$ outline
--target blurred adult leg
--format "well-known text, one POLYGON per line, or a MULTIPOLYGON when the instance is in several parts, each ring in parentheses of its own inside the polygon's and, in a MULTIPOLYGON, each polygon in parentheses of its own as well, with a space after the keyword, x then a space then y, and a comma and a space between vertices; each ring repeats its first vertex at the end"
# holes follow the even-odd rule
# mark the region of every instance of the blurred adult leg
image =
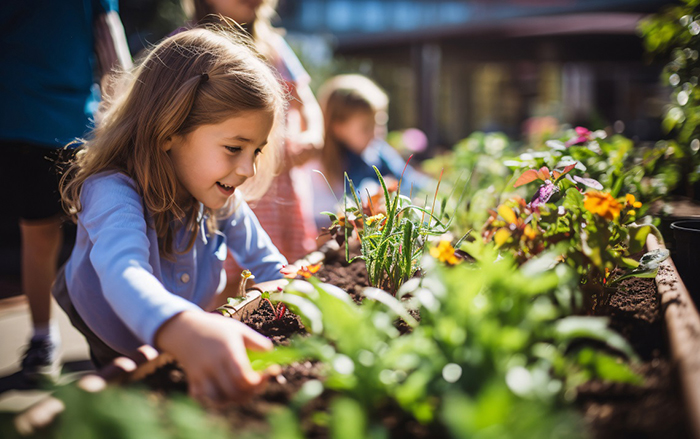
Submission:
POLYGON ((20 220, 21 242, 21 276, 22 290, 28 299, 34 331, 30 347, 23 361, 22 365, 25 375, 34 378, 41 376, 55 376, 57 372, 57 351, 60 338, 56 327, 51 325, 51 286, 55 278, 57 261, 62 242, 61 218, 57 216, 41 220, 20 220))

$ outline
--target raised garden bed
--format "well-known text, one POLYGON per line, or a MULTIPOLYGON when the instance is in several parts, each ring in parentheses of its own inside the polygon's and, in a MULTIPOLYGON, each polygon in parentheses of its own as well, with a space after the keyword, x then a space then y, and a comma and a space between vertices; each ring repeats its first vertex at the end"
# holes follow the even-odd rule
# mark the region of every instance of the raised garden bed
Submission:
MULTIPOLYGON (((633 368, 645 381, 642 386, 591 381, 579 386, 576 401, 593 436, 598 438, 629 437, 665 438, 699 437, 700 425, 700 319, 675 271, 671 260, 664 262, 656 279, 627 279, 610 299, 609 304, 596 311, 612 318, 612 326, 628 340, 642 360, 633 368)), ((294 396, 305 382, 321 378, 323 365, 316 362, 307 361, 284 367, 281 375, 269 384, 265 392, 244 405, 213 410, 224 416, 234 431, 266 432, 269 427, 265 419, 273 409, 293 404, 294 396)), ((142 380, 158 392, 176 393, 186 391, 186 383, 180 370, 172 364, 163 366, 169 360, 165 355, 155 359, 156 353, 145 348, 140 358, 119 360, 111 367, 101 371, 101 376, 109 381, 118 382, 142 380)), ((281 319, 276 319, 270 307, 256 295, 240 306, 236 316, 280 345, 287 344, 290 336, 305 332, 298 316, 287 312, 281 319)), ((322 269, 317 274, 319 279, 345 289, 355 301, 360 301, 360 290, 368 285, 364 262, 360 261, 347 265, 343 254, 330 250, 322 269)), ((394 437, 445 437, 448 433, 420 424, 390 407, 385 407, 384 424, 394 437)), ((328 431, 312 421, 314 412, 325 410, 331 396, 326 394, 304 409, 302 425, 308 438, 327 437, 328 431)), ((47 413, 60 411, 62 406, 50 400, 22 415, 22 423, 46 423, 47 413)), ((649 237, 648 247, 652 249, 659 244, 649 237)))

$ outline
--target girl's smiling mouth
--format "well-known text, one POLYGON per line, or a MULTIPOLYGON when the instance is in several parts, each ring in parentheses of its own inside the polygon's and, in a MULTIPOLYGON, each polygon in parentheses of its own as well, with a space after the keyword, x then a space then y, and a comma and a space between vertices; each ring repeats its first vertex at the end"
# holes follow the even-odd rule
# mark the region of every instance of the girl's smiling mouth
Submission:
POLYGON ((228 196, 234 195, 233 194, 235 190, 235 186, 231 186, 224 184, 220 182, 216 182, 216 184, 220 191, 224 194, 228 196))

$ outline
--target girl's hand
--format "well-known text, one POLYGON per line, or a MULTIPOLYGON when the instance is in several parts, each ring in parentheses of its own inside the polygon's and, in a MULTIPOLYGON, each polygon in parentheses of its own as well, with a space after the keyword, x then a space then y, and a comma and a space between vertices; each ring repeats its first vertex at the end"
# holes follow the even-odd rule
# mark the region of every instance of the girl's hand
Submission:
POLYGON ((270 340, 242 323, 219 315, 193 311, 184 311, 163 324, 156 335, 155 343, 158 348, 173 355, 185 370, 188 378, 190 396, 204 403, 224 404, 231 402, 243 402, 263 389, 269 374, 259 374, 252 369, 245 349, 260 350, 270 350, 273 346, 270 340))

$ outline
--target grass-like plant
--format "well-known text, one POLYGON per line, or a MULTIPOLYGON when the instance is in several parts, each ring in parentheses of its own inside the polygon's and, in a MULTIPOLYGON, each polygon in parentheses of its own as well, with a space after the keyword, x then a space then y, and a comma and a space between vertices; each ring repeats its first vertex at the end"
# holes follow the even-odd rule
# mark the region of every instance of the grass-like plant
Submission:
POLYGON ((410 198, 400 194, 400 182, 394 192, 390 190, 378 169, 374 168, 384 196, 384 207, 373 205, 381 198, 367 197, 367 205, 363 204, 352 180, 345 174, 350 190, 350 198, 345 193, 343 214, 339 216, 329 212, 323 212, 330 217, 332 222, 331 229, 336 233, 342 233, 345 241, 355 232, 361 243, 361 255, 351 259, 349 253, 349 247, 346 246, 346 258, 351 262, 357 259, 365 260, 370 285, 380 288, 395 294, 404 282, 412 277, 419 268, 419 262, 423 254, 428 237, 446 234, 451 221, 444 211, 445 203, 441 203, 436 213, 437 189, 431 207, 414 205, 410 198))

